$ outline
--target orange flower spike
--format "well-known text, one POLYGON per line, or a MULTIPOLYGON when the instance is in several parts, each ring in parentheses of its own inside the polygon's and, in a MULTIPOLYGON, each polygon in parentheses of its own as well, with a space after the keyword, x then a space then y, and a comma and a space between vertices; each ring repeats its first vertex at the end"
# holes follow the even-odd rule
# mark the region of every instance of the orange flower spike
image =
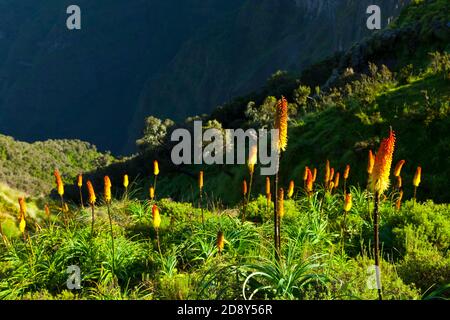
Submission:
POLYGON ((200 171, 199 174, 198 182, 199 186, 199 189, 202 190, 204 185, 203 177, 204 175, 203 171, 200 171))
POLYGON ((107 176, 105 176, 104 179, 104 192, 105 202, 109 203, 109 201, 110 203, 112 198, 111 191, 111 182, 109 177, 107 176))
POLYGON ((369 156, 368 163, 367 172, 370 176, 373 172, 374 165, 375 161, 375 158, 373 154, 372 150, 369 150, 369 156))
POLYGON ((47 217, 50 217, 51 211, 50 213, 50 209, 48 205, 49 204, 45 204, 44 209, 44 211, 47 217))
POLYGON ((60 196, 62 196, 64 195, 64 187, 60 174, 58 170, 55 170, 54 173, 55 179, 56 177, 57 191, 60 196))
POLYGON ((271 196, 272 197, 271 193, 268 193, 266 196, 268 202, 272 201, 271 200, 271 196))
POLYGON ((389 178, 392 162, 393 153, 395 148, 395 133, 391 130, 388 138, 384 139, 381 143, 380 147, 377 154, 376 153, 375 161, 371 178, 371 187, 374 192, 378 192, 380 194, 384 193, 388 189, 389 185, 389 178))
POLYGON ((82 174, 79 174, 77 178, 77 184, 78 188, 81 188, 83 184, 83 178, 82 174))
POLYGON ((334 184, 334 188, 338 188, 339 186, 340 178, 340 174, 338 171, 335 176, 334 184))
POLYGON ((266 182, 265 189, 266 195, 270 194, 271 192, 270 182, 270 178, 268 177, 266 177, 266 182))
POLYGON ((277 103, 276 110, 275 129, 279 129, 278 151, 286 151, 287 146, 288 132, 288 102, 283 96, 277 103))
POLYGON ((289 185, 288 192, 288 198, 291 198, 293 196, 294 190, 295 185, 293 180, 291 180, 289 185))
POLYGON ((308 166, 306 166, 304 172, 303 180, 306 181, 308 177, 308 170, 310 170, 308 166))
POLYGON ((280 188, 278 192, 278 200, 277 215, 281 218, 283 218, 285 213, 284 208, 284 189, 282 188, 280 188))
POLYGON ((24 197, 19 197, 21 198, 18 198, 20 214, 21 215, 25 217, 27 212, 26 202, 25 201, 24 197))
POLYGON ((345 181, 346 180, 347 180, 349 176, 350 170, 350 165, 347 164, 345 169, 343 177, 345 181))
POLYGON ((325 185, 328 185, 330 180, 330 164, 329 160, 326 161, 325 174, 325 185))
MULTIPOLYGON (((311 193, 313 190, 314 177, 310 170, 309 169, 307 175, 308 175, 306 183, 306 189, 308 193, 311 193)), ((315 170, 314 168, 315 172, 317 172, 316 168, 315 170)))
POLYGON ((353 194, 349 193, 345 195, 344 207, 344 211, 347 212, 349 212, 351 210, 352 206, 352 195, 353 194))
POLYGON ((331 168, 330 170, 330 174, 329 181, 333 181, 334 180, 334 176, 335 172, 334 168, 331 168))
POLYGON ((88 200, 90 205, 94 205, 96 201, 96 197, 94 189, 92 184, 91 181, 88 180, 86 185, 88 190, 89 198, 88 200))
POLYGON ((312 182, 315 182, 317 177, 317 168, 314 168, 312 175, 312 182))
POLYGON ((419 166, 416 171, 413 181, 413 186, 418 187, 419 187, 419 186, 421 182, 421 178, 422 168, 419 166))
POLYGON ((394 170, 394 175, 395 177, 399 177, 401 173, 402 168, 405 163, 405 160, 400 160, 397 164, 394 170))
POLYGON ((247 186, 247 182, 244 178, 242 185, 242 192, 244 196, 247 194, 248 190, 247 186))

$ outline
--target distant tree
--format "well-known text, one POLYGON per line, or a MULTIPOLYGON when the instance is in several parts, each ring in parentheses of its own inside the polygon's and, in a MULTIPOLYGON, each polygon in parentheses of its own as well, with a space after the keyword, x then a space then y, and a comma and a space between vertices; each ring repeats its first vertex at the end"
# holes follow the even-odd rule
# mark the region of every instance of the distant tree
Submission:
POLYGON ((170 127, 171 127, 175 124, 173 120, 168 119, 162 120, 156 117, 150 116, 145 119, 145 126, 144 128, 143 137, 137 140, 136 144, 138 148, 141 152, 151 150, 156 148, 162 145, 170 127))

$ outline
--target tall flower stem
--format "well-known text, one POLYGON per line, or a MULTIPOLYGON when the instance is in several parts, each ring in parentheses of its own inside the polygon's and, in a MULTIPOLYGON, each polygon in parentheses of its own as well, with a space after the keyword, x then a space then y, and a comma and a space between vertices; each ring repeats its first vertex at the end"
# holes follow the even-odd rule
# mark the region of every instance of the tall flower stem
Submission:
POLYGON ((250 174, 249 189, 248 188, 247 202, 246 201, 247 205, 250 201, 250 198, 252 186, 253 178, 253 172, 251 172, 250 174))
POLYGON ((202 221, 203 228, 205 227, 204 218, 203 200, 203 190, 201 189, 200 191, 199 198, 201 211, 202 221))
POLYGON ((344 210, 344 214, 343 225, 341 231, 342 247, 342 255, 344 254, 345 250, 345 241, 346 225, 346 219, 347 211, 344 210))
POLYGON ((107 202, 107 209, 109 220, 110 225, 111 241, 112 260, 112 270, 113 280, 115 276, 115 250, 114 241, 113 228, 112 219, 110 211, 110 204, 111 203, 107 202))
POLYGON ((156 228, 156 237, 158 249, 160 255, 162 258, 162 255, 160 245, 159 232, 159 228, 156 228))
POLYGON ((278 198, 277 194, 278 190, 278 178, 279 180, 278 173, 275 175, 274 184, 275 195, 274 206, 274 235, 275 255, 277 260, 281 259, 280 258, 279 245, 279 230, 278 225, 279 221, 277 213, 278 205, 278 198))
POLYGON ((415 205, 415 204, 417 200, 416 201, 417 197, 416 199, 417 193, 417 188, 418 187, 414 186, 414 198, 413 196, 414 201, 413 205, 415 205))
POLYGON ((154 187, 154 198, 156 201, 156 187, 157 179, 157 175, 155 175, 154 180, 153 189, 154 187))
POLYGON ((94 210, 94 204, 91 204, 92 222, 91 220, 91 239, 94 235, 94 223, 95 219, 94 210))
POLYGON ((379 204, 380 196, 378 192, 375 192, 374 211, 374 250, 375 267, 376 275, 376 281, 378 293, 378 300, 382 300, 381 284, 380 273, 379 249, 379 204))
POLYGON ((84 211, 84 204, 83 200, 82 191, 81 187, 79 187, 79 193, 81 206, 84 211))

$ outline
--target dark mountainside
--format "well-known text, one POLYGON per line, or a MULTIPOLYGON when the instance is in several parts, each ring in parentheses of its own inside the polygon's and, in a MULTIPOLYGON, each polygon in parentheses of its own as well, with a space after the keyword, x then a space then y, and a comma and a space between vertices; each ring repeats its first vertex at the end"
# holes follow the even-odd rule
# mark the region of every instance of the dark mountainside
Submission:
POLYGON ((343 50, 372 32, 366 29, 366 7, 371 4, 381 5, 384 25, 390 16, 397 15, 404 0, 357 1, 343 0, 250 1, 236 0, 223 2, 199 0, 177 1, 112 0, 108 1, 77 1, 82 10, 82 30, 69 32, 65 27, 66 9, 73 2, 46 0, 38 1, 26 0, 18 1, 0 0, 0 132, 25 141, 44 140, 50 138, 76 138, 94 143, 102 150, 110 150, 116 153, 128 153, 134 151, 134 142, 141 134, 145 116, 152 115, 180 120, 190 115, 205 113, 236 96, 259 88, 271 74, 280 69, 296 71, 339 50, 343 50))

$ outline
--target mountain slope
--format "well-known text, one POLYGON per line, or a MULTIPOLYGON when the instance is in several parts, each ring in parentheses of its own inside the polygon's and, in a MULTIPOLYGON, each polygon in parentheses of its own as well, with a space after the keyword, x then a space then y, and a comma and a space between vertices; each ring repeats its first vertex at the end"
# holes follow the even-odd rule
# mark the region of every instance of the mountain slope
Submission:
MULTIPOLYGON (((374 1, 298 0, 231 1, 195 0, 181 1, 169 0, 113 0, 106 2, 81 0, 76 3, 82 8, 82 31, 69 31, 65 28, 66 8, 71 1, 35 0, 12 1, 0 0, 0 7, 0 90, 0 132, 27 141, 44 140, 48 138, 77 138, 94 143, 102 150, 109 149, 116 153, 132 151, 143 125, 142 119, 149 114, 181 120, 186 116, 209 112, 212 108, 236 95, 258 88, 268 76, 278 69, 298 69, 337 50, 346 48, 369 33, 365 26, 365 8, 374 1), (25 114, 27 119, 26 126, 22 120, 25 114)), ((383 11, 383 21, 398 13, 402 0, 377 0, 383 11)))
MULTIPOLYGON (((449 18, 447 1, 436 0, 422 2, 408 7, 393 26, 369 38, 340 55, 325 60, 311 67, 299 77, 284 75, 278 76, 268 82, 262 91, 236 99, 216 110, 209 116, 202 117, 204 121, 216 121, 224 128, 240 128, 259 127, 265 123, 264 119, 273 117, 270 102, 283 95, 291 102, 291 109, 296 110, 292 115, 289 132, 289 145, 281 166, 281 183, 285 185, 292 179, 301 186, 304 166, 318 167, 321 180, 325 161, 329 159, 336 170, 342 171, 348 163, 352 168, 351 181, 363 186, 367 184, 366 167, 368 150, 374 149, 392 126, 397 133, 397 144, 394 162, 403 159, 407 161, 404 169, 405 197, 412 197, 411 181, 417 166, 422 166, 424 174, 419 194, 420 199, 430 198, 439 202, 450 201, 447 186, 450 174, 447 164, 450 160, 450 122, 450 94, 449 31, 444 29, 449 18), (298 96, 302 91, 298 89, 303 81, 315 82, 322 78, 322 90, 310 88, 304 103, 298 96), (410 43, 414 39, 414 50, 404 50, 410 43), (421 12, 420 16, 426 19, 417 19, 417 12, 421 12), (379 41, 391 37, 390 41, 379 41)), ((127 171, 131 176, 151 177, 151 162, 156 158, 160 159, 163 174, 158 185, 160 195, 186 200, 195 198, 195 184, 199 166, 171 166, 169 134, 162 148, 145 152, 130 160, 96 172, 99 181, 104 174, 110 174, 120 181, 120 175, 127 171)), ((238 193, 229 193, 230 186, 239 187, 247 173, 246 166, 218 166, 205 166, 205 189, 212 195, 220 195, 221 201, 234 203, 240 201, 238 193)), ((264 179, 257 177, 255 190, 263 190, 264 179)), ((142 190, 147 190, 151 181, 144 178, 142 190)), ((191 123, 181 125, 190 128, 191 123)))

